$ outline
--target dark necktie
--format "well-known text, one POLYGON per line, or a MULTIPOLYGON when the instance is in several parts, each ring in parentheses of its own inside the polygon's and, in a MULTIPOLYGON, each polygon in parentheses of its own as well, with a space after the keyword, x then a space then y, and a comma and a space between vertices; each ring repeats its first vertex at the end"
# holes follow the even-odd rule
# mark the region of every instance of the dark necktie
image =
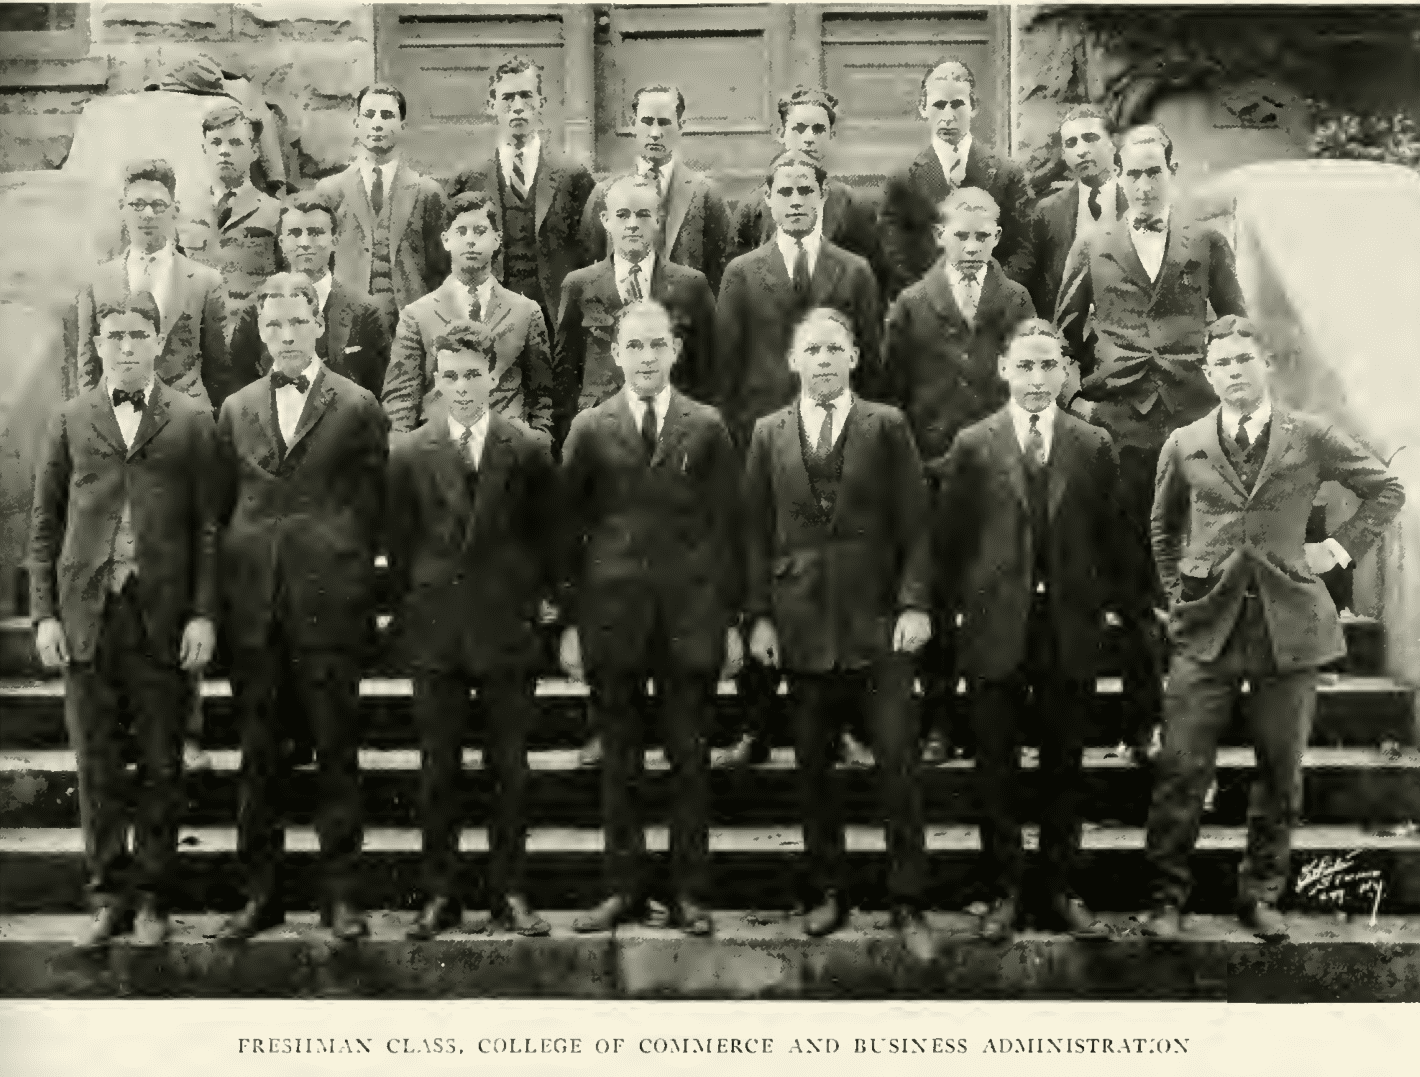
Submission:
POLYGON ((476 324, 482 322, 482 308, 477 289, 470 289, 470 296, 469 319, 472 323, 476 324))
POLYGON ((232 217, 232 203, 234 199, 234 192, 228 191, 219 202, 217 221, 219 230, 224 229, 232 217))
POLYGON ((384 197, 383 169, 376 165, 370 191, 370 198, 371 206, 375 215, 379 216, 382 210, 384 197))
POLYGON ((520 149, 514 153, 511 171, 512 189, 519 202, 524 201, 527 193, 527 183, 524 168, 524 150, 520 149))
POLYGON ((974 319, 979 303, 979 283, 975 273, 962 273, 962 313, 968 323, 974 323, 974 319))
POLYGON ((1100 218, 1102 213, 1102 208, 1099 200, 1100 188, 1091 186, 1087 204, 1093 219, 1097 222, 1100 218))
POLYGON ((1046 453, 1043 435, 1039 425, 1039 414, 1031 414, 1025 445, 1024 459, 1027 470, 1034 474, 1046 465, 1046 453))
POLYGON ((824 412, 824 416, 819 433, 815 451, 815 455, 821 459, 827 458, 832 451, 834 441, 833 434, 833 416, 834 404, 826 403, 820 406, 824 412))
POLYGON ((135 410, 142 411, 145 405, 145 397, 143 389, 130 392, 120 389, 113 389, 112 394, 113 406, 126 402, 131 403, 135 410))
POLYGON ((802 238, 796 238, 795 243, 797 249, 794 262, 792 281, 793 287, 797 296, 802 299, 807 298, 809 291, 810 275, 807 252, 802 238))
POLYGON ((644 297, 639 279, 640 263, 632 263, 629 269, 627 282, 628 302, 640 302, 644 297))
POLYGON ((1235 439, 1239 449, 1246 455, 1251 445, 1251 440, 1246 428, 1246 422, 1250 419, 1250 415, 1243 415, 1239 422, 1235 439))
POLYGON ((644 407, 641 424, 641 436, 646 449, 648 460, 654 457, 657 438, 656 416, 654 406, 654 397, 640 397, 644 407))
POLYGON ((293 377, 287 375, 278 370, 272 370, 271 377, 273 387, 277 389, 289 385, 294 385, 303 396, 309 390, 310 382, 306 375, 300 374, 293 377))
POLYGON ((1141 231, 1158 232, 1164 232, 1164 223, 1163 218, 1138 216, 1134 219, 1133 224, 1134 228, 1141 231))
POLYGON ((473 432, 471 427, 466 427, 460 436, 459 443, 460 454, 466 466, 472 471, 477 471, 477 465, 472 456, 471 449, 473 432))
POLYGON ((660 166, 656 164, 650 164, 647 171, 646 175, 655 185, 659 199, 664 199, 664 193, 661 182, 661 175, 660 166))

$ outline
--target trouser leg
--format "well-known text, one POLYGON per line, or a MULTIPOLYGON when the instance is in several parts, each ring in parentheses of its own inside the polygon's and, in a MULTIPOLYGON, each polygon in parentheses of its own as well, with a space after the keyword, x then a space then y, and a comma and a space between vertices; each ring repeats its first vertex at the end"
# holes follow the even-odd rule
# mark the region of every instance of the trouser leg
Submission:
POLYGON ((671 872, 675 895, 704 903, 708 892, 709 744, 706 731, 716 681, 713 676, 677 671, 666 676, 658 687, 658 696, 664 696, 661 710, 667 756, 670 764, 672 797, 670 835, 671 872))
POLYGON ((480 684, 480 693, 483 697, 485 772, 491 784, 489 833, 491 854, 487 889, 494 907, 510 894, 520 894, 524 891, 527 827, 526 793, 528 780, 527 735, 534 717, 535 678, 524 670, 484 677, 480 684))
POLYGON ((838 739, 842 724, 842 715, 836 710, 842 694, 841 674, 791 675, 796 763, 800 784, 805 854, 810 885, 820 894, 829 889, 842 890, 845 880, 845 840, 843 827, 841 782, 836 767, 838 739))
POLYGON ((973 722, 977 746, 975 765, 979 798, 981 803, 980 836, 986 877, 998 898, 1019 896, 1023 866, 1023 856, 1018 806, 1020 724, 1025 705, 1026 682, 1019 674, 997 679, 978 679, 971 688, 973 722))
POLYGON ((889 864, 887 884, 891 900, 918 906, 924 900, 927 872, 923 823, 923 808, 918 773, 918 718, 912 692, 915 656, 895 653, 874 663, 866 683, 867 698, 865 702, 877 766, 882 809, 885 820, 889 864))
POLYGON ((469 710, 469 687, 462 674, 446 671, 421 672, 414 677, 413 711, 420 738, 421 758, 420 807, 425 891, 429 897, 455 898, 458 848, 461 825, 458 782, 461 771, 463 733, 469 710))
POLYGON ((321 879, 328 900, 355 901, 356 869, 363 838, 358 752, 361 730, 359 699, 360 668, 356 657, 341 651, 298 651, 295 656, 295 671, 304 708, 310 720, 316 748, 319 799, 315 821, 320 845, 321 879))
POLYGON ((592 675, 593 700, 601 723, 603 750, 601 799, 605 840, 605 877, 609 895, 619 895, 635 905, 644 897, 641 875, 645 849, 645 840, 640 818, 640 788, 644 765, 642 716, 639 704, 644 691, 645 674, 614 672, 592 675))
POLYGON ((1047 892, 1052 896, 1072 896, 1071 875, 1081 842, 1080 802, 1083 782, 1082 760, 1086 704, 1093 686, 1092 682, 1072 678, 1063 669, 1052 676, 1040 678, 1035 685, 1039 700, 1040 739, 1040 842, 1047 892))
POLYGON ((241 757, 238 814, 238 856, 246 876, 247 897, 261 904, 282 903, 280 874, 284 848, 283 818, 290 763, 280 749, 282 734, 278 721, 277 688, 289 657, 279 634, 274 632, 267 647, 235 649, 232 664, 232 687, 240 728, 241 757))
POLYGON ((739 674, 736 679, 736 693, 741 709, 742 732, 767 747, 772 744, 776 732, 774 725, 776 695, 780 680, 780 671, 765 666, 751 656, 746 654, 739 674))

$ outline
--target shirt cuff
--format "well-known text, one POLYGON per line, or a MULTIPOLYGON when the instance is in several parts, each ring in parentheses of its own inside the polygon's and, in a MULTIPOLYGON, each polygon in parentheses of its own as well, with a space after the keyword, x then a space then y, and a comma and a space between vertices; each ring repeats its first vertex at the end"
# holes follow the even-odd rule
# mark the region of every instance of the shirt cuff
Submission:
POLYGON ((1328 537, 1322 543, 1324 547, 1331 551, 1338 567, 1345 568, 1351 564, 1352 559, 1344 547, 1334 537, 1328 537))

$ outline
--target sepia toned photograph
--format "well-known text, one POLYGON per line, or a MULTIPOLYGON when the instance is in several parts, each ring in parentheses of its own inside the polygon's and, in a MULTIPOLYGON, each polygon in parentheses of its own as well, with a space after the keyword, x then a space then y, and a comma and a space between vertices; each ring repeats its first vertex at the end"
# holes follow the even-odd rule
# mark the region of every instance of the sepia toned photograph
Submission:
MULTIPOLYGON (((1420 1003, 1420 6, 895 3, 276 3, 0 3, 0 1000, 322 1000, 1420 1003)), ((838 1031, 845 1056, 1096 1053, 1095 1039, 994 1041, 964 1024, 881 1044, 867 1024, 838 1031)), ((334 1029, 251 1026, 225 1055, 340 1053, 334 1029)), ((695 1043, 643 1024, 640 1056, 770 1054, 760 1033, 695 1043)), ((1104 1053, 1188 1055, 1187 1037, 1162 1025, 1138 1039, 1104 1053)), ((425 1055, 474 1053, 462 1029, 418 1040, 425 1055)), ((490 1033, 479 1054, 538 1053, 490 1033)))

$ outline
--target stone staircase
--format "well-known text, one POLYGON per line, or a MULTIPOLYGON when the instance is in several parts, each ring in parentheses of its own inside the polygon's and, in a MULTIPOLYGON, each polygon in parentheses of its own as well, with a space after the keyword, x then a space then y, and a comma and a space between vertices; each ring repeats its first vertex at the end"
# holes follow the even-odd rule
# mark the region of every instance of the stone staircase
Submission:
MULTIPOLYGON (((1218 788, 1196 852, 1195 926, 1185 943, 1163 948, 1139 938, 1130 917, 1148 903, 1143 844, 1151 778, 1111 746, 1121 701, 1118 677, 1100 678, 1086 758, 1085 835, 1078 885, 1084 899, 1118 925, 1122 937, 1101 947, 1028 932, 1007 949, 980 944, 962 907, 981 895, 976 879, 978 800, 969 759, 922 771, 940 958, 926 969, 910 966, 891 932, 881 929, 885 853, 870 770, 846 767, 843 779, 855 913, 852 928, 827 940, 806 940, 792 911, 801 897, 797 860, 802 848, 792 750, 779 747, 761 767, 713 770, 711 856, 717 934, 705 941, 642 925, 587 939, 569 932, 572 912, 601 898, 598 772, 577 766, 587 701, 586 687, 549 674, 538 687, 540 719, 532 735, 528 891, 556 928, 550 939, 450 934, 432 943, 406 943, 402 933, 418 900, 418 756, 410 709, 411 685, 387 659, 374 663, 360 689, 365 727, 361 757, 366 826, 362 898, 372 910, 372 937, 352 948, 329 944, 310 910, 234 953, 210 941, 221 912, 240 905, 235 826, 239 756, 230 687, 220 668, 202 686, 212 769, 187 774, 174 941, 158 954, 116 945, 106 959, 81 958, 67 944, 82 920, 84 871, 74 763, 63 726, 63 684, 38 670, 26 619, 0 621, 0 996, 185 995, 735 997, 988 997, 1420 999, 1420 928, 1403 919, 1420 908, 1420 776, 1412 690, 1381 675, 1385 639, 1375 620, 1347 618, 1348 660, 1321 688, 1312 743, 1305 756, 1305 824, 1296 835, 1293 866, 1358 851, 1385 871, 1386 887, 1375 920, 1294 909, 1294 943, 1262 948, 1228 914, 1244 842, 1251 752, 1234 728, 1219 755, 1218 788)), ((295 772, 287 836, 289 908, 313 910, 315 770, 307 766, 295 772)), ((476 720, 464 758, 464 885, 471 909, 478 908, 488 837, 481 825, 489 798, 476 720)), ((652 747, 642 788, 654 879, 665 880, 670 774, 661 750, 652 747)), ((731 737, 740 705, 732 684, 723 684, 716 703, 720 743, 731 737)), ((1034 753, 1026 750, 1026 786, 1034 789, 1034 753)), ((1025 818, 1038 819, 1029 796, 1025 818)))

